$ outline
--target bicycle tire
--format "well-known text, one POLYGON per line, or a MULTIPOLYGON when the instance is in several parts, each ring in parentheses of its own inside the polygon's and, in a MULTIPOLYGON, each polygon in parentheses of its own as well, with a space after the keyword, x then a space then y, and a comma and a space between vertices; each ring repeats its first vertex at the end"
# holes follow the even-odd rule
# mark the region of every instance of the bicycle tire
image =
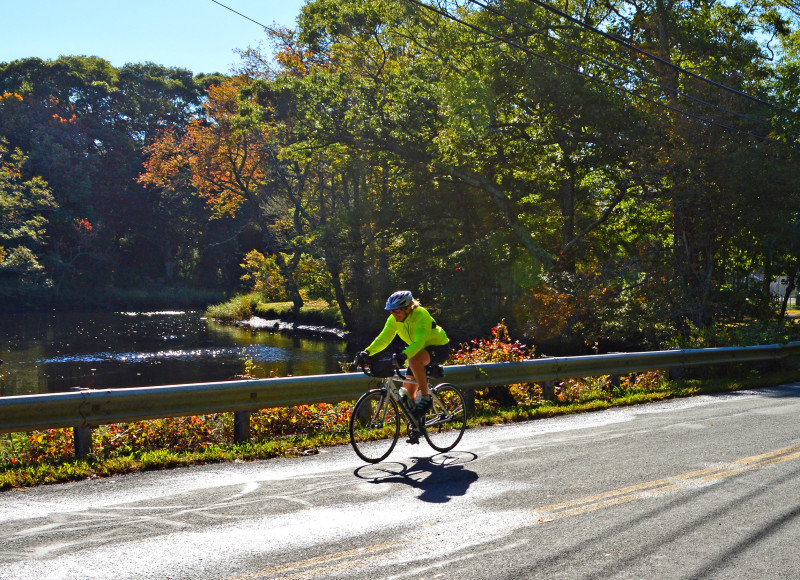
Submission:
POLYGON ((436 394, 433 406, 426 416, 424 434, 426 440, 433 449, 440 452, 445 452, 454 448, 461 439, 466 428, 467 419, 465 402, 462 394, 454 385, 447 383, 441 383, 431 390, 436 394))
POLYGON ((400 418, 396 402, 388 397, 385 389, 374 389, 361 396, 353 407, 349 428, 351 445, 358 456, 363 460, 369 463, 377 463, 388 457, 396 445, 400 431, 400 418))

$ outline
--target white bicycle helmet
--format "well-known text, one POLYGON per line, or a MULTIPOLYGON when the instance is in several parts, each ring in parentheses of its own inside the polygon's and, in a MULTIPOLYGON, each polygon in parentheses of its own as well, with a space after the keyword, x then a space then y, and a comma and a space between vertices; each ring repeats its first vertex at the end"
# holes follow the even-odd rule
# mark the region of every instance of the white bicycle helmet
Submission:
POLYGON ((412 293, 404 290, 405 291, 398 291, 392 294, 388 299, 385 308, 386 311, 405 308, 411 305, 414 299, 412 293))

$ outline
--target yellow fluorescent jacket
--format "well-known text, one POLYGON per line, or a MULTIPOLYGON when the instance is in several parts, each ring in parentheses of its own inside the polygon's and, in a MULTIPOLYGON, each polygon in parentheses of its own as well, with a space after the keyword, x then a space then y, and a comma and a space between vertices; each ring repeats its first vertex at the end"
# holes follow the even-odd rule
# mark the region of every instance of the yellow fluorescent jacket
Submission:
POLYGON ((394 316, 390 314, 382 331, 365 350, 372 355, 384 350, 392 341, 396 335, 409 345, 402 351, 409 359, 426 347, 447 344, 449 340, 444 330, 440 326, 436 325, 430 313, 423 307, 415 307, 403 322, 397 322, 394 316))

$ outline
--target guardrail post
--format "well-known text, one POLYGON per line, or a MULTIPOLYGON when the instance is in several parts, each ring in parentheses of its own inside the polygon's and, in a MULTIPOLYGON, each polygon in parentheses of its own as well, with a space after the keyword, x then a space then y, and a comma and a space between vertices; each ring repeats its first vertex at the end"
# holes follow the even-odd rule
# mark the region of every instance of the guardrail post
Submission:
POLYGON ((555 389, 556 381, 550 380, 541 382, 542 394, 544 401, 553 401, 556 399, 555 394, 555 389))
MULTIPOLYGON (((92 450, 92 428, 89 426, 76 426, 73 427, 74 453, 76 457, 81 458, 88 456, 92 450)), ((69 390, 76 392, 89 391, 90 389, 83 387, 74 387, 69 390)))
POLYGON ((234 414, 234 420, 233 435, 234 443, 244 443, 250 441, 250 425, 251 411, 236 411, 234 414))
POLYGON ((469 388, 462 391, 464 398, 465 406, 465 410, 468 417, 473 416, 475 411, 475 391, 473 388, 469 388))
POLYGON ((74 445, 75 457, 82 458, 88 456, 92 450, 92 427, 74 426, 73 431, 74 445))

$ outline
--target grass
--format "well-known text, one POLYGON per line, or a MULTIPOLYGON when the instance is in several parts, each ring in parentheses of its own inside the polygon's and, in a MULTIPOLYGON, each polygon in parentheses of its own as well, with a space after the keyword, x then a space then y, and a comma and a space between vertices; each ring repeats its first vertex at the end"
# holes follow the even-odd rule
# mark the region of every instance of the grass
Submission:
POLYGON ((323 301, 307 301, 297 314, 293 312, 293 306, 291 302, 265 302, 262 296, 256 292, 248 294, 239 295, 225 302, 210 306, 205 313, 207 317, 226 322, 234 322, 248 319, 253 316, 269 319, 280 319, 284 321, 337 328, 344 328, 344 324, 338 309, 323 301))
MULTIPOLYGON (((319 449, 349 443, 347 421, 351 403, 268 410, 255 414, 251 423, 254 441, 241 444, 229 444, 232 422, 231 414, 159 420, 128 425, 104 426, 95 430, 93 449, 102 448, 101 452, 87 458, 71 458, 71 430, 54 430, 29 434, 11 434, 0 437, 0 490, 88 479, 137 472, 219 462, 264 460, 276 457, 294 457, 317 453, 319 449)), ((577 400, 535 401, 502 407, 479 397, 476 412, 467 422, 470 428, 530 420, 652 402, 675 398, 786 384, 797 379, 797 369, 785 369, 761 375, 752 370, 737 378, 713 378, 670 381, 663 378, 648 381, 644 387, 631 386, 628 390, 598 390, 596 378, 586 382, 595 395, 578 395, 577 400)), ((574 395, 576 382, 572 381, 560 396, 574 395)))

